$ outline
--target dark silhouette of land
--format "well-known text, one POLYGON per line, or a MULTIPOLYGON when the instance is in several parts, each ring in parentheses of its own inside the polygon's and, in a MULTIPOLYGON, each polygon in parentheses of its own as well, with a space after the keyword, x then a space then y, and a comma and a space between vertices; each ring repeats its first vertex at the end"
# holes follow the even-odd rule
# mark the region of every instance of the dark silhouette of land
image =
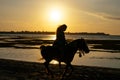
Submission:
MULTIPOLYGON (((59 72, 59 68, 58 65, 52 65, 51 63, 50 67, 54 72, 54 76, 53 78, 49 75, 46 74, 44 64, 41 63, 31 62, 18 61, 12 60, 0 59, 0 80, 60 80, 60 75, 64 69, 65 65, 62 65, 62 67, 60 71, 59 72)), ((74 64, 74 70, 71 76, 67 77, 64 77, 64 80, 120 80, 120 69, 108 68, 100 67, 90 66, 92 67, 88 66, 75 66, 74 64)))
MULTIPOLYGON (((43 31, 0 31, 0 34, 55 34, 55 32, 51 32, 43 31)), ((80 34, 85 35, 110 35, 102 32, 91 33, 85 32, 65 32, 65 34, 79 35, 82 35, 80 34)))

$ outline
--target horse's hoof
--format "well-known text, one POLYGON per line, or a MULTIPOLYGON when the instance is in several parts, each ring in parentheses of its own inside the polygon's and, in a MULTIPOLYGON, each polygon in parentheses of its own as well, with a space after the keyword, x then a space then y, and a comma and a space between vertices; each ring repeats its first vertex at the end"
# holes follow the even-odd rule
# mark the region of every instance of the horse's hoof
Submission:
POLYGON ((60 80, 64 80, 64 78, 62 77, 60 77, 60 80))

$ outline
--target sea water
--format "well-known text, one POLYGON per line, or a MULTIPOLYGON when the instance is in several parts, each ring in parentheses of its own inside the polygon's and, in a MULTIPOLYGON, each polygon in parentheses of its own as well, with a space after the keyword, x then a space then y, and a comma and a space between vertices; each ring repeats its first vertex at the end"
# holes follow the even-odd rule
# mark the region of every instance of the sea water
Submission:
MULTIPOLYGON (((79 65, 94 66, 107 67, 116 68, 120 68, 120 52, 108 51, 102 50, 98 50, 100 51, 92 51, 88 54, 85 55, 81 57, 80 58, 78 54, 75 54, 74 58, 72 62, 73 65, 79 65)), ((41 55, 40 53, 40 49, 23 49, 21 48, 19 49, 11 47, 1 47, 0 50, 0 58, 3 59, 9 59, 18 60, 25 61, 34 62, 43 63, 44 61, 45 60, 41 60, 39 59, 43 57, 41 55)), ((81 38, 82 37, 89 40, 89 39, 96 40, 120 40, 120 36, 110 35, 66 35, 67 40, 68 39, 72 39, 72 40, 81 38)), ((5 35, 0 35, 0 39, 6 38, 7 40, 7 38, 20 36, 29 37, 46 40, 53 40, 55 39, 55 35, 46 35, 30 34, 3 34, 5 35)), ((50 62, 53 64, 54 64, 58 63, 55 61, 50 62)), ((5 41, 0 40, 0 43, 2 43, 5 41)), ((35 45, 38 47, 41 45, 35 45)))
MULTIPOLYGON (((94 35, 89 35, 91 34, 87 35, 88 34, 84 35, 80 34, 82 35, 76 35, 72 34, 74 35, 69 34, 64 36, 67 38, 65 39, 73 39, 71 40, 83 38, 90 40, 120 40, 120 35, 96 35, 98 34, 94 35)), ((45 40, 55 40, 56 36, 53 34, 0 34, 0 38, 3 37, 19 37, 17 36, 25 37, 38 38, 45 40)))

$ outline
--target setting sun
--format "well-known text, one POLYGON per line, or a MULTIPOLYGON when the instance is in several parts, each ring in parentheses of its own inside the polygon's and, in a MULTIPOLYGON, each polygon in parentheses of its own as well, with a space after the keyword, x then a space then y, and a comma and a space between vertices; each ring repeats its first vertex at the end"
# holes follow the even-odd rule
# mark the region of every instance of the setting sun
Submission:
POLYGON ((52 10, 50 13, 50 18, 51 20, 57 22, 55 21, 60 21, 61 17, 61 12, 57 10, 52 10))

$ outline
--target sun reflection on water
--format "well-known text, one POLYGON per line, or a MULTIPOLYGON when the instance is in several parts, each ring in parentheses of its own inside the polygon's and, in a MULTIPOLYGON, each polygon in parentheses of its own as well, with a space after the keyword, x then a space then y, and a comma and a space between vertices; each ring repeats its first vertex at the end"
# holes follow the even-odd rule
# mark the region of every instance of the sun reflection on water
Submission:
POLYGON ((55 35, 51 35, 50 38, 51 40, 55 40, 56 38, 56 36, 55 35))
POLYGON ((54 64, 58 64, 59 62, 55 60, 53 60, 49 63, 54 64))

